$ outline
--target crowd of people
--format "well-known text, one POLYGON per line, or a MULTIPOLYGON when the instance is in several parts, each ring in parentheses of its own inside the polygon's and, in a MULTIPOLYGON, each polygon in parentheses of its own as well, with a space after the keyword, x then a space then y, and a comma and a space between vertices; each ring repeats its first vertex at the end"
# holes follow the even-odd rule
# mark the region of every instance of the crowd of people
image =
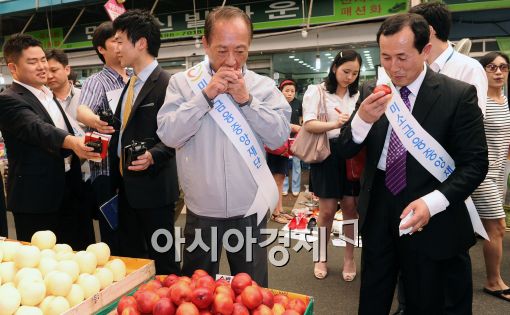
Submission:
MULTIPOLYGON (((154 16, 143 10, 131 10, 96 28, 92 43, 104 69, 86 79, 81 89, 75 88, 67 54, 57 49, 44 51, 40 42, 29 35, 17 34, 7 40, 2 50, 14 83, 0 94, 0 128, 8 150, 9 170, 6 205, 13 215, 18 240, 28 241, 37 230, 53 230, 59 240, 79 250, 94 242, 92 218, 99 220, 101 240, 108 244, 115 255, 153 258, 158 274, 191 274, 199 268, 217 275, 221 253, 231 235, 237 233, 253 239, 252 245, 226 252, 231 273, 247 272, 260 286, 268 286, 268 261, 263 232, 269 219, 285 225, 293 218, 282 208, 282 195, 301 192, 301 162, 298 156, 289 157, 290 141, 304 129, 311 134, 327 134, 331 153, 325 160, 310 165, 310 190, 319 200, 318 226, 326 229, 324 242, 329 242, 334 216, 340 207, 344 220, 357 220, 363 243, 361 259, 359 314, 388 314, 397 288, 400 314, 471 314, 473 290, 469 250, 475 243, 475 232, 489 235, 483 244, 487 280, 483 292, 510 302, 510 289, 500 275, 505 228, 505 214, 502 207, 506 160, 510 142, 510 110, 502 89, 508 81, 509 57, 501 52, 490 52, 478 61, 455 51, 448 39, 452 17, 444 3, 425 3, 384 20, 377 33, 381 61, 380 78, 360 83, 362 57, 353 49, 340 50, 335 57, 323 82, 308 86, 301 101, 296 98, 298 84, 289 77, 278 83, 245 67, 254 31, 246 12, 226 5, 212 10, 206 18, 202 43, 208 59, 189 69, 171 76, 156 61, 161 44, 160 27, 154 16), (183 261, 182 267, 174 246, 161 252, 166 240, 159 231, 168 231, 171 241, 179 238, 174 233, 175 203, 182 188, 187 210, 184 237, 183 261), (449 164, 444 179, 428 166, 430 156, 421 156, 406 138, 402 118, 417 137, 436 140, 427 144, 449 164), (85 142, 83 136, 92 131, 110 135, 107 159, 85 142), (347 177, 346 160, 363 151, 367 156, 361 180, 347 177), (114 199, 119 210, 116 225, 99 210, 114 199), (378 83, 390 84, 392 92, 373 90, 378 83), (471 196, 477 211, 473 212, 464 201, 471 196), (206 245, 197 247, 197 239, 206 245), (289 163, 293 172, 289 180, 289 163)), ((350 283, 357 275, 353 244, 347 243, 343 257, 342 279, 350 283)), ((327 256, 323 255, 313 265, 313 275, 320 280, 328 276, 327 256)), ((353 225, 343 227, 344 236, 352 239, 355 233, 353 225)))

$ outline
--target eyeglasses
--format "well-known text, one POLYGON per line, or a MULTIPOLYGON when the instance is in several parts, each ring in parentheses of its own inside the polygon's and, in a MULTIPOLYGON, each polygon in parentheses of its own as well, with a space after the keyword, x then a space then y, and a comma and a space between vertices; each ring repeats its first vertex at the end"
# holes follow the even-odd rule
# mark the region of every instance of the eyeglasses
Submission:
POLYGON ((494 64, 491 63, 491 64, 486 65, 485 68, 487 72, 492 73, 497 72, 498 67, 499 68, 501 72, 509 72, 509 64, 502 64, 498 66, 494 64))

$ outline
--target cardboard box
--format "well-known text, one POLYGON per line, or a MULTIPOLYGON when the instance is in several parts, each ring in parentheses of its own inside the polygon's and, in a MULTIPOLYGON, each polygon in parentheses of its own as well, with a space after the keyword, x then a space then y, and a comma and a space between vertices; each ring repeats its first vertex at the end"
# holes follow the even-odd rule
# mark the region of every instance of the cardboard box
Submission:
POLYGON ((141 284, 154 277, 155 273, 155 268, 154 261, 146 259, 131 258, 123 257, 116 257, 112 256, 112 258, 120 258, 126 264, 127 274, 125 278, 120 281, 115 282, 98 293, 72 308, 68 311, 64 313, 69 315, 74 314, 78 315, 87 314, 94 314, 98 311, 98 314, 103 314, 101 310, 114 302, 118 302, 118 299, 124 295, 131 292, 141 284))

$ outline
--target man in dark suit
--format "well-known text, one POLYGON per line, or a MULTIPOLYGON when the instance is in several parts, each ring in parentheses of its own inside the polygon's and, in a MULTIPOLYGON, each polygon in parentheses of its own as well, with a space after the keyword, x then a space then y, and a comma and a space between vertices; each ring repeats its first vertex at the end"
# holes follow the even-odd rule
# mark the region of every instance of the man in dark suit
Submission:
POLYGON ((433 72, 424 64, 430 49, 428 24, 423 18, 415 14, 399 14, 391 17, 384 21, 377 34, 382 65, 416 120, 453 158, 456 168, 443 184, 427 171, 402 145, 394 133, 384 113, 389 102, 393 96, 379 92, 367 96, 361 103, 357 112, 349 123, 344 126, 340 136, 342 154, 347 157, 352 156, 365 145, 367 149, 367 161, 362 179, 358 207, 361 231, 363 239, 361 284, 359 314, 389 314, 398 272, 401 271, 407 305, 406 314, 471 314, 472 290, 471 266, 468 250, 475 242, 474 232, 464 201, 484 178, 488 167, 487 150, 481 111, 477 105, 476 89, 472 86, 433 72), (412 210, 414 214, 410 220, 399 228, 400 221, 412 210), (411 233, 399 237, 399 231, 412 227, 411 233), (455 296, 455 300, 445 303, 444 295, 455 296), (402 171, 402 176, 396 181, 392 175, 402 171))
MULTIPOLYGON (((121 254, 133 257, 148 257, 155 260, 157 273, 162 274, 180 273, 179 265, 176 261, 174 246, 167 250, 162 251, 154 247, 158 245, 151 242, 155 232, 162 229, 174 236, 174 204, 178 197, 177 174, 175 160, 175 150, 164 145, 156 134, 157 126, 156 116, 164 101, 170 75, 159 66, 156 59, 160 46, 160 28, 154 17, 145 11, 133 10, 125 13, 116 19, 113 26, 117 43, 116 50, 123 67, 133 67, 134 74, 125 88, 115 113, 116 119, 115 132, 110 142, 109 155, 111 161, 113 181, 119 190, 119 233, 121 254), (146 142, 147 150, 128 166, 126 147, 134 142, 146 142)), ((159 236, 159 246, 163 247, 172 240, 159 236)))
POLYGON ((48 64, 40 42, 29 35, 15 35, 6 42, 3 49, 5 59, 14 81, 10 88, 0 94, 0 127, 8 151, 9 173, 7 185, 7 208, 13 212, 18 240, 30 241, 32 234, 39 230, 51 230, 56 234, 58 242, 67 243, 77 250, 83 249, 93 241, 92 222, 87 210, 82 206, 82 184, 79 158, 98 158, 98 154, 90 152, 94 149, 84 146, 83 139, 73 136, 73 130, 64 111, 51 92, 45 85, 47 80, 48 64))

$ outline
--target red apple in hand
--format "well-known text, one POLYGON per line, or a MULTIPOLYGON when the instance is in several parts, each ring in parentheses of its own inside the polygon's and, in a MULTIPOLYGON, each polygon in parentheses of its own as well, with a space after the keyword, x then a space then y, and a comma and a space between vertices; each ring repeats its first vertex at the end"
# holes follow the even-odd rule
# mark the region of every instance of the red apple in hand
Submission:
POLYGON ((151 313, 155 305, 159 300, 160 298, 158 294, 153 291, 148 290, 146 291, 142 291, 136 298, 138 309, 141 313, 151 313))
POLYGON ((169 298, 161 298, 155 305, 153 310, 152 313, 154 315, 174 315, 176 311, 175 307, 169 298))
POLYGON ((213 295, 213 291, 207 288, 203 287, 199 287, 194 289, 191 295, 191 302, 196 305, 199 309, 206 309, 210 306, 213 301, 214 297, 213 295))
POLYGON ((384 84, 383 84, 375 87, 373 91, 374 94, 379 92, 381 91, 385 93, 384 95, 387 95, 392 93, 391 89, 388 85, 384 84))
POLYGON ((245 288, 241 294, 243 304, 248 308, 252 310, 256 309, 258 306, 262 304, 263 297, 259 287, 253 286, 249 286, 245 288))
POLYGON ((119 300, 117 308, 117 314, 122 314, 123 310, 130 306, 135 308, 136 309, 137 308, 137 304, 136 299, 132 296, 124 296, 119 300))
POLYGON ((199 315, 199 311, 198 309, 193 303, 189 302, 183 302, 177 309, 175 315, 199 315))
POLYGON ((251 276, 246 273, 237 273, 239 274, 235 275, 233 279, 232 278, 231 286, 235 293, 237 295, 241 294, 244 289, 249 286, 252 285, 252 280, 251 276))

